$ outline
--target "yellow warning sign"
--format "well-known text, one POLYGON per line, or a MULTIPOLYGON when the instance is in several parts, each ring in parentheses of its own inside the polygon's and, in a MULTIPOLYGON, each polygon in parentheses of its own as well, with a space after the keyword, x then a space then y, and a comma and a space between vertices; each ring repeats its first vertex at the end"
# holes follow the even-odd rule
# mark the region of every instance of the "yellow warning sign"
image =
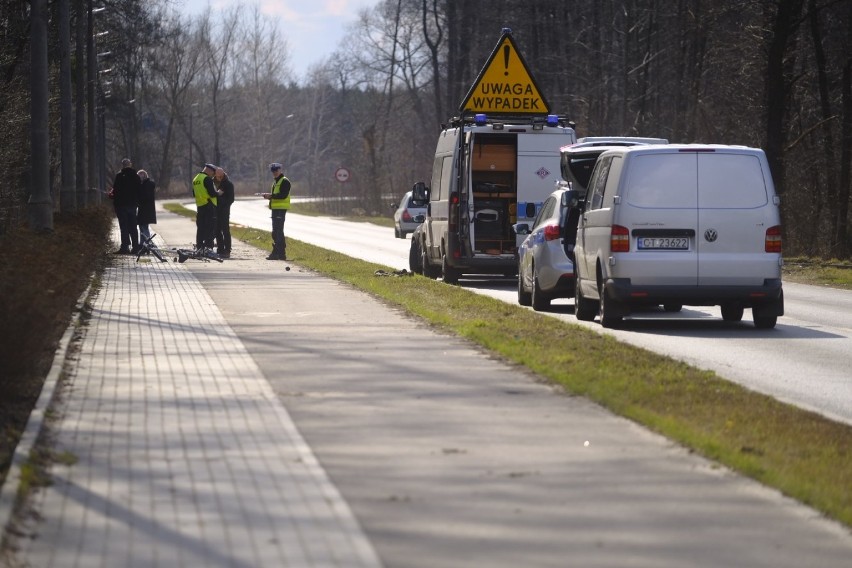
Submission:
POLYGON ((550 109, 512 38, 509 32, 504 31, 503 35, 464 100, 460 108, 462 112, 501 114, 548 114, 550 109))

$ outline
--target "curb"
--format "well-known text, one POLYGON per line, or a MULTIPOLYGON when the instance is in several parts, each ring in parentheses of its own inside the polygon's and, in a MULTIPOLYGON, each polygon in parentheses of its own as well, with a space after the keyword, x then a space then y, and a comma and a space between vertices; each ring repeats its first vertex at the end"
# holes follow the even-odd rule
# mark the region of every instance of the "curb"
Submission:
POLYGON ((23 466, 29 458, 31 451, 38 439, 44 425, 46 413, 52 402, 59 385, 61 376, 72 340, 78 330, 85 306, 92 292, 92 283, 97 274, 93 274, 87 287, 78 299, 74 310, 75 314, 65 331, 56 350, 52 364, 35 405, 31 412, 21 437, 14 451, 9 471, 0 489, 0 542, 5 539, 5 534, 11 526, 17 500, 23 466))

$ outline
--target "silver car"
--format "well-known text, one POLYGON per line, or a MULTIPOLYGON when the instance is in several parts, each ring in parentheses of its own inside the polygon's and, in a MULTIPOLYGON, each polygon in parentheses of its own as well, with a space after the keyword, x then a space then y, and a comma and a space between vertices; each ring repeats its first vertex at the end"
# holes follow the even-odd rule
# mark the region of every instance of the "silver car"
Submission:
POLYGON ((513 227, 517 235, 527 235, 518 250, 518 301, 520 305, 531 306, 538 311, 547 309, 554 298, 573 298, 575 291, 575 279, 573 249, 575 244, 579 217, 582 210, 582 198, 585 192, 570 189, 569 183, 560 182, 557 188, 544 202, 531 227, 526 223, 516 223, 513 227))
POLYGON ((426 215, 426 202, 414 199, 411 190, 405 194, 394 212, 394 229, 396 238, 404 238, 409 234, 413 233, 416 228, 420 225, 422 221, 416 221, 417 215, 426 215))

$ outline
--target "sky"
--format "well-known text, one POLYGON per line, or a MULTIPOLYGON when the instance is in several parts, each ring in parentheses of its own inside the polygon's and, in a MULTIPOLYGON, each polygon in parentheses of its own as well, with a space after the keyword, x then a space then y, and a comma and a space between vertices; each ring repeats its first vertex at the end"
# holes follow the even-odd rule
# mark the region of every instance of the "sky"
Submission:
POLYGON ((188 15, 198 15, 208 8, 215 12, 220 11, 241 3, 246 7, 258 3, 263 14, 279 19, 279 27, 286 35, 290 52, 290 67, 298 81, 303 81, 310 67, 324 59, 336 50, 346 31, 347 25, 356 22, 360 9, 376 6, 380 0, 174 0, 175 7, 182 13, 188 15))

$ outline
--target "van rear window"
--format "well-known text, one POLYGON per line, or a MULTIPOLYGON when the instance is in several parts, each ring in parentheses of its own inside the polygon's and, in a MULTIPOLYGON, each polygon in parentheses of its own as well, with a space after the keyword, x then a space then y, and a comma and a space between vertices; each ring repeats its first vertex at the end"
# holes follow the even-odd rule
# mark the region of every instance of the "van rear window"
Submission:
POLYGON ((762 207, 768 203, 768 195, 760 161, 757 156, 745 154, 714 153, 698 155, 698 169, 700 190, 699 203, 701 208, 742 209, 762 207))
POLYGON ((697 185, 695 163, 695 154, 653 154, 636 156, 632 161, 627 186, 626 199, 633 206, 647 208, 689 208, 693 209, 697 207, 697 185))

